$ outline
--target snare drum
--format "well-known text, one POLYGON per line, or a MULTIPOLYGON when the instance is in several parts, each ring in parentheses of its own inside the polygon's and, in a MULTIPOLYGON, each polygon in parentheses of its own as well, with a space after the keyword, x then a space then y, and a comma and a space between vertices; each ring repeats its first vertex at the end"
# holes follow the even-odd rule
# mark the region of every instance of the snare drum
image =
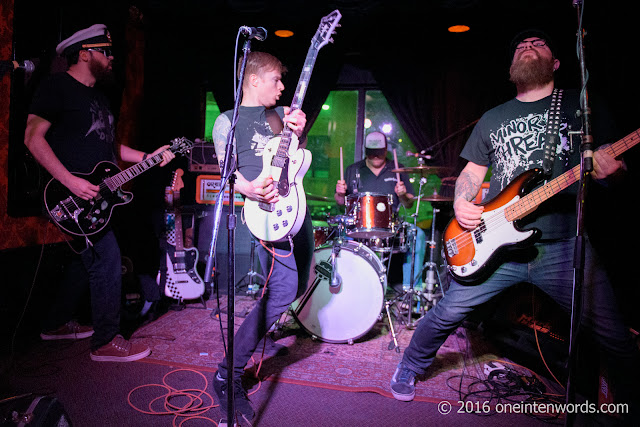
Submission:
POLYGON ((393 199, 393 195, 367 192, 351 194, 347 196, 345 202, 347 210, 347 214, 353 217, 355 221, 354 226, 347 229, 346 234, 353 238, 362 238, 366 239, 377 238, 386 238, 394 236, 393 199))
POLYGON ((409 223, 402 223, 399 225, 394 225, 394 229, 398 231, 391 237, 381 238, 379 237, 367 239, 353 239, 362 243, 375 252, 386 253, 403 253, 409 251, 411 227, 409 223))

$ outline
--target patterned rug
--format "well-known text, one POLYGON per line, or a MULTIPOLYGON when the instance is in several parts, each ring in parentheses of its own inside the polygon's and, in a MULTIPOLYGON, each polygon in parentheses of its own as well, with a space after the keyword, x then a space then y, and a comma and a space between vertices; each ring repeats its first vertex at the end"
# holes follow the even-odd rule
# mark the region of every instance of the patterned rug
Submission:
MULTIPOLYGON (((248 368, 253 373, 260 364, 258 379, 277 381, 354 392, 375 392, 392 398, 389 386, 390 379, 402 354, 394 350, 386 314, 367 334, 350 344, 344 343, 336 344, 314 339, 290 316, 284 316, 261 360, 262 344, 256 351, 248 368)), ((155 321, 138 329, 132 338, 139 340, 151 347, 153 353, 143 361, 210 372, 215 372, 224 352, 221 325, 226 334, 226 296, 221 296, 220 302, 223 312, 220 316, 215 316, 217 304, 215 300, 206 301, 206 308, 201 304, 192 304, 180 311, 170 311, 155 321)), ((488 343, 477 333, 461 327, 449 337, 438 353, 424 380, 417 382, 416 400, 435 402, 447 400, 455 404, 459 399, 458 389, 466 390, 474 377, 484 379, 484 364, 498 358, 488 343), (466 375, 461 385, 460 378, 463 368, 466 375)), ((248 296, 237 296, 235 307, 235 325, 237 329, 256 300, 248 296)), ((413 332, 394 321, 398 344, 401 350, 407 347, 413 332)))

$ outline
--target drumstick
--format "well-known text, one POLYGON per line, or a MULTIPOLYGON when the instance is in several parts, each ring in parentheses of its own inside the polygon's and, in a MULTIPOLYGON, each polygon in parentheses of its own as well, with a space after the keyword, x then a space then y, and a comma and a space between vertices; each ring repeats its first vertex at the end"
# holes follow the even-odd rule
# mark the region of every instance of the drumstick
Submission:
POLYGON ((340 180, 343 181, 344 181, 344 177, 343 162, 343 149, 344 148, 340 147, 340 180))
MULTIPOLYGON (((393 149, 393 155, 394 159, 395 169, 398 169, 398 162, 397 158, 396 149, 393 149)), ((396 172, 396 176, 397 182, 400 182, 400 176, 398 172, 396 172)))

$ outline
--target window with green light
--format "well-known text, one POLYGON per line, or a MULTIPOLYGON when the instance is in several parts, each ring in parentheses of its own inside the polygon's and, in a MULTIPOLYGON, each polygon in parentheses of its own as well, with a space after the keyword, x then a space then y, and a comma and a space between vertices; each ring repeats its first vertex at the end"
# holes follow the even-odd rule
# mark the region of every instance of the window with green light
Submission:
MULTIPOLYGON (((308 206, 314 220, 321 221, 330 215, 342 214, 344 208, 337 206, 334 200, 335 186, 341 175, 340 164, 340 152, 342 151, 343 169, 364 157, 363 140, 369 132, 380 131, 386 134, 388 139, 388 160, 394 163, 394 150, 397 161, 406 167, 418 165, 417 159, 406 155, 407 151, 416 152, 415 147, 393 113, 386 99, 380 90, 355 89, 357 90, 336 90, 330 92, 307 136, 307 148, 312 154, 312 163, 303 180, 304 189, 308 196, 308 206)), ((211 92, 206 92, 204 138, 210 141, 213 125, 220 111, 211 92)), ((435 175, 427 177, 427 182, 423 187, 423 195, 436 193, 440 183, 439 178, 435 175)), ((431 207, 425 202, 420 204, 420 213, 418 220, 424 223, 431 218, 431 207)), ((418 192, 420 176, 414 174, 410 176, 416 194, 418 192)), ((416 203, 410 212, 403 212, 403 219, 413 221, 410 215, 415 211, 416 203)))

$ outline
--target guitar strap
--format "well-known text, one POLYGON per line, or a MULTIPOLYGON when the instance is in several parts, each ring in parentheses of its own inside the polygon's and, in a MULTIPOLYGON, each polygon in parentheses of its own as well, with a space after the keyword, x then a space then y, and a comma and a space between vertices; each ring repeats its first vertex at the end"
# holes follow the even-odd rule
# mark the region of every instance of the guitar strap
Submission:
POLYGON ((281 133, 283 129, 283 123, 275 109, 266 109, 266 116, 272 131, 275 136, 281 133))
POLYGON ((543 161, 543 168, 545 175, 551 175, 556 153, 556 149, 559 139, 559 132, 561 120, 561 105, 563 93, 563 89, 554 88, 552 95, 545 138, 544 154, 543 161))

